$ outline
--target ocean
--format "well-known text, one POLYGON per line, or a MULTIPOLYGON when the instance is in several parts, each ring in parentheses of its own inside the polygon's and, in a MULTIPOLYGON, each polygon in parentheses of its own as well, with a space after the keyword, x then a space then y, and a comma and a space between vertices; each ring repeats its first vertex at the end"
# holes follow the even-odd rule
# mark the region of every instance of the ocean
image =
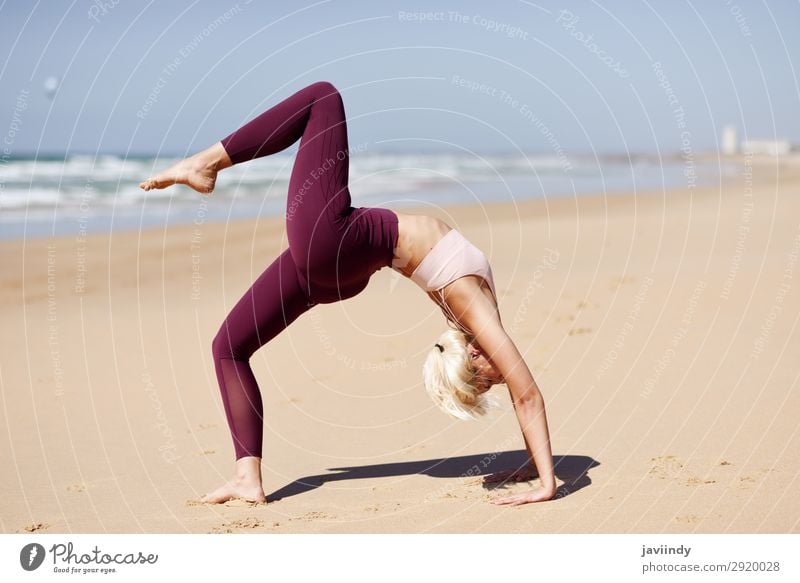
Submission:
MULTIPOLYGON (((142 180, 174 163, 178 159, 155 155, 139 156, 69 154, 61 155, 7 157, 0 160, 0 239, 66 236, 194 223, 281 215, 285 213, 288 182, 295 152, 286 151, 235 166, 220 173, 212 196, 200 194, 180 184, 163 190, 143 191, 137 187, 142 180)), ((666 160, 653 157, 586 156, 568 158, 533 154, 361 153, 351 150, 349 180, 353 206, 428 207, 604 193, 655 191, 712 184, 736 169, 725 165, 672 157, 666 160)))

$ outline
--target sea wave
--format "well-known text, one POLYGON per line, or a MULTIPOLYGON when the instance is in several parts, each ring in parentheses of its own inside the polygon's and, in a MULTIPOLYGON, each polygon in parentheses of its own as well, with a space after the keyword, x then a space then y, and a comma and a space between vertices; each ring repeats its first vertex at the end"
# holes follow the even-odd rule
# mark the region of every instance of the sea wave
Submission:
MULTIPOLYGON (((461 201, 484 201, 587 192, 607 192, 640 188, 678 187, 685 182, 684 167, 680 160, 663 161, 656 159, 606 159, 588 156, 571 159, 567 168, 560 157, 528 153, 504 154, 456 153, 388 153, 358 152, 350 156, 349 189, 355 205, 449 204, 461 201)), ((141 181, 181 159, 173 156, 125 156, 110 154, 93 155, 73 153, 65 156, 33 156, 0 160, 0 238, 13 238, 19 231, 19 223, 43 216, 57 222, 78 215, 107 216, 144 214, 145 207, 161 217, 164 208, 180 208, 197 203, 199 194, 183 186, 146 192, 137 187, 141 181)), ((218 178, 213 196, 238 207, 240 215, 277 214, 283 211, 295 155, 288 151, 227 168, 218 178)))

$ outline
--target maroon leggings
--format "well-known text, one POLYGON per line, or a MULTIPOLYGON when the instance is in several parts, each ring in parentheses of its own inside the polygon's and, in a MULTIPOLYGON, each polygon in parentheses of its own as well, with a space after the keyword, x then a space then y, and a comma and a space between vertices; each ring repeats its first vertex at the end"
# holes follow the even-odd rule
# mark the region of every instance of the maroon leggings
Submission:
POLYGON ((348 184, 348 142, 344 108, 341 96, 332 83, 320 81, 301 89, 220 141, 234 164, 275 153, 301 139, 288 186, 286 224, 289 247, 272 262, 231 310, 213 341, 212 350, 218 380, 237 459, 247 456, 261 457, 263 426, 263 409, 260 391, 249 362, 251 355, 314 305, 339 301, 354 296, 364 289, 374 271, 391 264, 397 239, 397 215, 388 209, 352 207, 348 184))

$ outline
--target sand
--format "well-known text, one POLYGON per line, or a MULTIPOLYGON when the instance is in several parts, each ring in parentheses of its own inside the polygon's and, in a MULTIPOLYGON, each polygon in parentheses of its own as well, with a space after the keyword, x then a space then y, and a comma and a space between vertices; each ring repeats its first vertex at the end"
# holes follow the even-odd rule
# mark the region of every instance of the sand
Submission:
POLYGON ((231 477, 234 455, 211 359, 211 341, 228 310, 285 245, 282 219, 273 218, 99 235, 0 243, 0 377, 4 430, 0 434, 0 530, 7 533, 460 532, 799 532, 798 502, 800 306, 800 173, 796 164, 738 159, 743 174, 711 187, 428 209, 461 230, 491 258, 504 323, 533 371, 547 404, 560 493, 555 501, 512 508, 493 507, 488 499, 534 486, 536 482, 486 490, 477 475, 507 467, 521 459, 523 443, 504 385, 493 388, 507 408, 479 422, 452 421, 431 404, 421 384, 421 359, 445 324, 438 308, 412 283, 386 268, 375 274, 365 293, 339 304, 316 307, 252 357, 265 405, 264 482, 269 504, 194 505, 191 501, 231 477))

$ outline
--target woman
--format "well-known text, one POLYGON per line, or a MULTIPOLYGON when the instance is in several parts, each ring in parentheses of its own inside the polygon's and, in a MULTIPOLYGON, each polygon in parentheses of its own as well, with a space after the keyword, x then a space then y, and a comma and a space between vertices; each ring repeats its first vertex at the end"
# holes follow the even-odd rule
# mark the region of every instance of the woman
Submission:
MULTIPOLYGON (((211 350, 236 456, 235 477, 200 500, 214 504, 235 498, 265 502, 261 479, 262 405, 260 391, 248 361, 254 352, 316 304, 344 300, 362 292, 374 272, 388 265, 412 279, 442 308, 453 328, 444 333, 428 354, 422 371, 427 391, 445 412, 466 419, 485 413, 488 402, 484 394, 496 382, 508 385, 531 461, 535 465, 543 486, 535 490, 493 500, 499 504, 521 504, 553 498, 556 487, 543 397, 523 359, 500 322, 491 270, 485 256, 458 232, 436 218, 399 213, 383 208, 352 207, 348 184, 348 141, 344 107, 340 94, 330 82, 319 81, 301 89, 206 150, 180 162, 140 184, 144 191, 182 183, 204 194, 212 193, 219 170, 280 151, 301 139, 290 179, 286 223, 289 246, 259 277, 230 312, 213 341, 211 350)), ((530 464, 524 469, 487 476, 486 482, 529 479, 535 474, 530 464)))

